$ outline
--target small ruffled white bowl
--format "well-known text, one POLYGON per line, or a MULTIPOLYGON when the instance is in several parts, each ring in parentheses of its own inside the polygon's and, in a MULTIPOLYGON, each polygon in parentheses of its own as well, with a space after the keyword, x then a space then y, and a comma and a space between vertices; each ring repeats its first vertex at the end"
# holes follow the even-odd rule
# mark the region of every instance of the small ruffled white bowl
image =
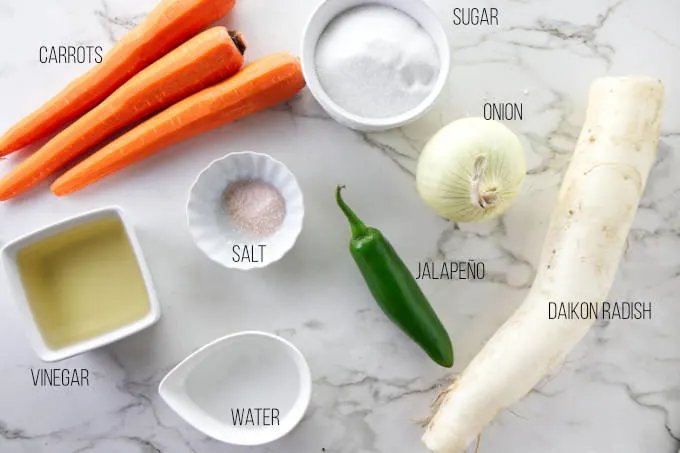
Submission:
POLYGON ((187 213, 189 229, 196 244, 210 259, 226 267, 245 270, 264 267, 280 259, 293 247, 302 228, 304 215, 303 195, 295 177, 285 165, 267 154, 246 151, 232 153, 214 161, 199 174, 190 191, 187 207, 187 213), (268 236, 258 237, 247 234, 234 225, 223 207, 223 193, 229 185, 235 182, 255 180, 267 183, 277 189, 285 201, 285 217, 277 230, 268 236))

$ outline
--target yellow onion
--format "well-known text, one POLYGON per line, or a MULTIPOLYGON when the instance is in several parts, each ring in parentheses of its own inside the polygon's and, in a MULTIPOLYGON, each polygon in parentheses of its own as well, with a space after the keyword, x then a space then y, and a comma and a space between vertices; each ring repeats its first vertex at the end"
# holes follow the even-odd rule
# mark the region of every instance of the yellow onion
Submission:
POLYGON ((474 117, 457 120, 442 128, 428 142, 419 158, 416 175, 416 183, 418 192, 427 205, 431 207, 438 215, 457 222, 477 222, 487 220, 499 215, 508 209, 520 191, 526 172, 526 164, 523 148, 517 136, 508 128, 499 122, 474 117))

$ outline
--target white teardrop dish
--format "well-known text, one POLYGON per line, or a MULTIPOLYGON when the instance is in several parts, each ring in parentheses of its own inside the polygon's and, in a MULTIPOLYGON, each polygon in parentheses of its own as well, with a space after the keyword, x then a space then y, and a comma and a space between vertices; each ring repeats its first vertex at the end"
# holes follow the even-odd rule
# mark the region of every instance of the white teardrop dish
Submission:
POLYGON ((282 338, 265 332, 247 331, 226 336, 211 342, 190 355, 166 375, 159 385, 160 396, 182 419, 206 435, 228 444, 253 446, 271 442, 287 434, 302 420, 311 398, 311 374, 305 359, 297 348, 282 338), (237 423, 234 418, 234 410, 260 409, 260 425, 237 423), (264 412, 264 425, 261 419, 264 412), (276 420, 271 419, 275 413, 276 420))

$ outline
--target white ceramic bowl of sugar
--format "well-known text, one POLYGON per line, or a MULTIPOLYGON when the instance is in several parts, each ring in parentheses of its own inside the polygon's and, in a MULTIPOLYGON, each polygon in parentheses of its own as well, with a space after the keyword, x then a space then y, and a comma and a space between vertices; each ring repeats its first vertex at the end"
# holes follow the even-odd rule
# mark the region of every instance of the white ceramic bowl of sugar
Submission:
MULTIPOLYGON (((303 195, 295 177, 284 164, 266 154, 248 151, 229 154, 212 162, 199 175, 191 188, 187 205, 187 215, 190 232, 197 246, 212 260, 226 267, 246 270, 264 267, 280 259, 293 247, 302 228, 304 215, 303 195), (283 199, 283 218, 278 227, 271 234, 258 234, 247 230, 242 227, 225 206, 225 192, 236 183, 252 182, 265 183, 277 191, 283 199)), ((247 200, 255 202, 259 200, 247 200)))
MULTIPOLYGON (((307 86, 315 98, 333 119, 350 128, 365 131, 379 131, 399 127, 414 121, 426 113, 433 105, 447 82, 450 65, 450 51, 447 37, 442 25, 435 13, 424 0, 373 0, 369 2, 362 0, 324 0, 312 14, 307 23, 303 37, 301 57, 301 63, 307 86), (372 118, 352 113, 331 98, 322 84, 317 68, 317 46, 324 32, 333 21, 347 11, 367 4, 387 6, 403 13, 415 20, 422 29, 430 36, 438 54, 438 72, 429 93, 422 101, 409 110, 388 117, 372 118)), ((366 96, 369 103, 370 98, 366 96)))
POLYGON ((298 349, 283 338, 265 332, 247 331, 225 336, 206 345, 190 355, 166 375, 159 385, 159 392, 163 400, 185 421, 206 435, 223 442, 236 445, 251 446, 266 444, 282 437, 294 429, 304 416, 311 398, 311 374, 308 364, 298 349))

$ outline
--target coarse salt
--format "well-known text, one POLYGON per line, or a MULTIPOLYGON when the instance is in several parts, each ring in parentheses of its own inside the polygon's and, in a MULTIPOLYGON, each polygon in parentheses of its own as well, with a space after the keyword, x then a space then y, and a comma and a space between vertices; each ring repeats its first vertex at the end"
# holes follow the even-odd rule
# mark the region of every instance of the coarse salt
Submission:
POLYGON ((363 117, 377 119, 390 117, 404 113, 418 106, 432 92, 440 70, 440 61, 434 41, 418 22, 405 13, 388 6, 376 4, 369 4, 353 8, 343 13, 332 21, 322 34, 316 47, 315 62, 319 81, 331 100, 350 113, 363 117))
POLYGON ((226 189, 223 195, 223 207, 233 224, 242 231, 261 237, 272 234, 279 228, 283 221, 286 213, 285 200, 276 188, 270 184, 259 180, 247 180, 232 183, 226 189))

